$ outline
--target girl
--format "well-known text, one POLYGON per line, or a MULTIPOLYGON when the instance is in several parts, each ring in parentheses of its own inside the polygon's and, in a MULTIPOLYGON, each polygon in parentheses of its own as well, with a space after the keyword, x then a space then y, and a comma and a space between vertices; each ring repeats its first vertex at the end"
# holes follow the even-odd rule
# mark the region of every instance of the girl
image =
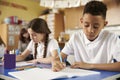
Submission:
POLYGON ((58 52, 57 51, 59 48, 57 41, 54 39, 49 39, 49 34, 51 33, 45 20, 38 18, 36 18, 31 21, 30 22, 28 26, 28 32, 30 35, 31 40, 28 46, 24 52, 20 55, 16 57, 16 60, 19 61, 23 60, 32 52, 34 59, 29 62, 38 63, 36 62, 45 63, 51 63, 52 59, 58 55, 58 52))
POLYGON ((0 36, 0 57, 3 57, 5 49, 5 44, 0 36))
POLYGON ((27 30, 28 29, 22 28, 20 32, 19 38, 18 47, 19 51, 22 52, 25 50, 28 45, 30 41, 30 36, 27 30))

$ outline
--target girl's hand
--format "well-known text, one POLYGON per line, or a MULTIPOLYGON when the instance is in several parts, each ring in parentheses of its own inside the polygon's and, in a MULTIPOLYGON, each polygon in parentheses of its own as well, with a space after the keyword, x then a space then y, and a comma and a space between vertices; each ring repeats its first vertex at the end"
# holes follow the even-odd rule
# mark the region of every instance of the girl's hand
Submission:
POLYGON ((37 64, 38 60, 37 62, 37 59, 33 59, 35 60, 26 61, 29 63, 37 64))

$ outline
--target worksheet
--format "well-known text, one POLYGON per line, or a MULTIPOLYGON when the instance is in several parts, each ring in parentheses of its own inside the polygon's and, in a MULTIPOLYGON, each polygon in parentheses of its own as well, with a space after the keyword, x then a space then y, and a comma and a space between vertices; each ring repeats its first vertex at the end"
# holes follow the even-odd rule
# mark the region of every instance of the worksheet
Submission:
POLYGON ((78 69, 66 68, 58 72, 54 72, 50 69, 42 68, 31 68, 31 69, 20 71, 13 72, 9 72, 9 74, 17 78, 17 79, 24 80, 40 80, 40 79, 44 80, 48 80, 60 78, 68 78, 66 77, 71 78, 77 76, 85 76, 98 74, 99 76, 100 72, 93 71, 89 70, 78 69))

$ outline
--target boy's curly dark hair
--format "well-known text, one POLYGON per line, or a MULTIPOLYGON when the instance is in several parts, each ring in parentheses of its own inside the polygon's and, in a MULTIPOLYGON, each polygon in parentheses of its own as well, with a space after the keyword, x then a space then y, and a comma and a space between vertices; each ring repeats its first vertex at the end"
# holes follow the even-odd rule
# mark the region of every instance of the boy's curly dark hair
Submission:
POLYGON ((107 7, 103 2, 99 1, 92 1, 88 2, 85 6, 83 13, 83 15, 87 13, 94 15, 100 15, 105 19, 106 19, 106 15, 107 7))

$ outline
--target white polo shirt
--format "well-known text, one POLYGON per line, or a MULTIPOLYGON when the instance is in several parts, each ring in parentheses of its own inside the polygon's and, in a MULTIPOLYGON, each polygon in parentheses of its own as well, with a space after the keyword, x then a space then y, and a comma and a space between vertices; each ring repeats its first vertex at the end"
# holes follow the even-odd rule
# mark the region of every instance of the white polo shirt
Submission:
MULTIPOLYGON (((51 55, 53 50, 58 50, 59 49, 58 42, 54 39, 50 39, 48 43, 47 49, 47 53, 46 57, 52 56, 51 55)), ((37 58, 43 58, 44 50, 44 43, 40 42, 42 43, 38 43, 37 52, 37 58)), ((31 50, 31 52, 33 55, 34 57, 34 43, 32 39, 27 48, 30 52, 31 50)))
POLYGON ((82 32, 84 31, 81 31, 77 32, 73 35, 72 36, 68 42, 66 44, 62 51, 64 53, 68 55, 74 55, 75 59, 75 61, 80 62, 82 61, 88 63, 109 63, 113 62, 113 59, 117 59, 115 60, 120 61, 120 40, 118 36, 114 34, 107 31, 101 31, 101 32, 97 38, 93 41, 92 42, 88 40, 84 33, 82 32))

